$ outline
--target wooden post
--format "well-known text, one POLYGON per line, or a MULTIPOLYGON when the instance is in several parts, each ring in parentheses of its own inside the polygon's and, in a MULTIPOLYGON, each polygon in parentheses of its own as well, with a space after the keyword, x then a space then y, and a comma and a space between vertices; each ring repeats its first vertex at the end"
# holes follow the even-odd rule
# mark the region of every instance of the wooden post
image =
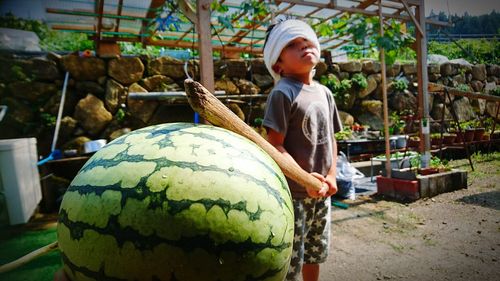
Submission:
POLYGON ((424 0, 420 0, 419 4, 416 8, 416 17, 421 27, 422 34, 416 31, 417 63, 418 89, 418 115, 420 122, 420 138, 421 142, 420 147, 420 151, 422 156, 421 163, 422 168, 429 167, 430 159, 430 138, 429 109, 428 86, 427 57, 427 48, 425 24, 426 25, 424 0))
POLYGON ((196 15, 197 19, 196 26, 198 33, 200 65, 200 81, 203 86, 212 93, 214 92, 214 81, 213 58, 211 38, 211 13, 210 8, 211 0, 197 0, 196 15))
MULTIPOLYGON (((385 164, 386 174, 389 179, 391 176, 390 145, 390 140, 388 124, 389 124, 388 115, 387 87, 386 78, 386 70, 385 55, 385 51, 383 47, 379 47, 379 54, 381 66, 381 81, 382 85, 383 105, 384 132, 385 140, 385 150, 386 160, 385 164)), ((378 11, 380 26, 380 30, 379 32, 381 37, 384 37, 382 7, 382 0, 379 0, 378 11)))

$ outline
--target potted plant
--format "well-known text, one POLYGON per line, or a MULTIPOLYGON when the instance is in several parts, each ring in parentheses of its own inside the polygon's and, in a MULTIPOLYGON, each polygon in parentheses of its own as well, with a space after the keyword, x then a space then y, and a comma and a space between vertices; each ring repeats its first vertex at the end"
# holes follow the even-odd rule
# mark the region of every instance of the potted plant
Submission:
POLYGON ((459 125, 462 130, 463 134, 463 140, 466 142, 471 142, 474 140, 475 134, 475 130, 473 127, 473 121, 463 121, 465 122, 460 122, 460 124, 459 125))
POLYGON ((448 145, 452 145, 455 141, 457 135, 453 133, 444 133, 442 139, 443 144, 448 145))
POLYGON ((473 140, 476 141, 481 141, 483 136, 485 133, 485 127, 481 120, 477 119, 471 121, 471 126, 473 127, 474 131, 474 136, 473 140))
POLYGON ((410 138, 409 136, 408 143, 408 147, 412 147, 415 148, 419 147, 420 141, 420 137, 418 136, 411 136, 410 138))
POLYGON ((390 116, 391 126, 389 127, 389 131, 390 135, 395 135, 404 134, 404 129, 406 125, 406 122, 400 118, 399 114, 395 111, 393 112, 392 112, 390 116))
MULTIPOLYGON (((397 152, 390 154, 390 158, 391 168, 394 169, 398 169, 410 167, 410 160, 418 156, 418 152, 408 151, 406 152, 397 152)), ((373 160, 380 161, 382 162, 382 166, 385 166, 386 157, 385 154, 382 154, 377 156, 373 158, 373 160)))
POLYGON ((422 168, 418 169, 418 173, 422 175, 426 175, 438 173, 448 171, 452 169, 449 165, 447 160, 442 160, 438 157, 436 156, 432 156, 430 160, 429 167, 425 168, 422 168))
POLYGON ((344 141, 352 139, 353 137, 351 129, 347 127, 346 126, 343 130, 338 132, 334 135, 336 140, 339 141, 344 141))
POLYGON ((432 133, 430 136, 431 141, 431 145, 436 146, 438 146, 442 144, 442 140, 441 135, 440 133, 432 133))

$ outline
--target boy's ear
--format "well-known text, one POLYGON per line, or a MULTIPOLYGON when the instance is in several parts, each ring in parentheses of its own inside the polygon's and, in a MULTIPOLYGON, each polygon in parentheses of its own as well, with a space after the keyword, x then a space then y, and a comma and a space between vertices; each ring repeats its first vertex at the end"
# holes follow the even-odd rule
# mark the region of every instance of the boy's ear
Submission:
POLYGON ((279 74, 281 75, 281 69, 279 65, 278 64, 274 64, 272 67, 273 71, 274 71, 279 74))

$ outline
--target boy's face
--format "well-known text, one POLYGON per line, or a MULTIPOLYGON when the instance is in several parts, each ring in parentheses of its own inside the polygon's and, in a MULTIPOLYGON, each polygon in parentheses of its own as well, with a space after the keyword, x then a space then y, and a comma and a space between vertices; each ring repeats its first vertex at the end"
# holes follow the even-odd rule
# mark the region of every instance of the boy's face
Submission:
POLYGON ((277 73, 284 74, 303 74, 311 71, 316 65, 319 61, 320 56, 319 51, 312 42, 304 38, 299 37, 289 42, 282 51, 278 60, 273 68, 277 73))

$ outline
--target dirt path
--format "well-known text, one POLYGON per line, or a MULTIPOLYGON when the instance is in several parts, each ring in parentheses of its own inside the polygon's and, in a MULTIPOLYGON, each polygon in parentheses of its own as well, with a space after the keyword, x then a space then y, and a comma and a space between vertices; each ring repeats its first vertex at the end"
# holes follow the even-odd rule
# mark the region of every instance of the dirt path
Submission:
MULTIPOLYGON (((500 152, 489 156, 479 156, 474 159, 476 171, 468 174, 468 188, 449 193, 441 194, 431 199, 421 200, 408 204, 403 204, 372 197, 357 198, 346 211, 335 207, 332 213, 333 218, 332 233, 333 237, 329 260, 322 268, 320 280, 500 280, 500 152)), ((470 170, 465 160, 452 162, 452 166, 470 170)))

